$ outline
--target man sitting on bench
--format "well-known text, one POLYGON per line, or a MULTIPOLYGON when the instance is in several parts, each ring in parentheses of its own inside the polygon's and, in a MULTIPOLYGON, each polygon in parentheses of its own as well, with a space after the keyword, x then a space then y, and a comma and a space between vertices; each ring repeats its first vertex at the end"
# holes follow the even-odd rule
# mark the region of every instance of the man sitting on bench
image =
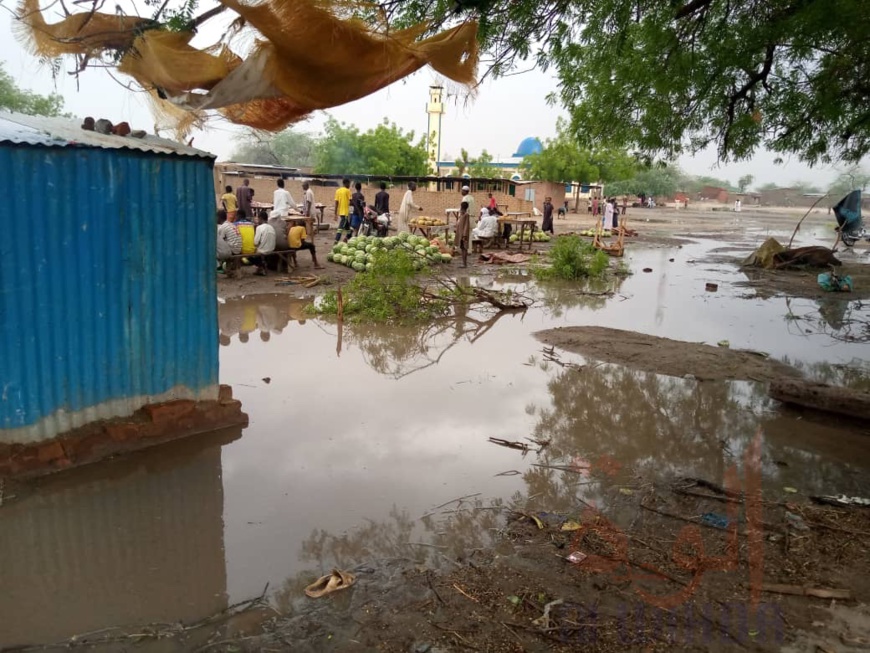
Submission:
POLYGON ((315 269, 323 269, 316 257, 316 250, 313 243, 307 241, 307 233, 303 221, 293 221, 288 232, 288 244, 291 251, 307 250, 311 253, 313 265, 315 269))
POLYGON ((498 221, 496 216, 490 213, 488 209, 485 208, 481 210, 481 218, 478 224, 472 231, 472 246, 482 252, 484 241, 490 241, 496 237, 498 233, 498 221))

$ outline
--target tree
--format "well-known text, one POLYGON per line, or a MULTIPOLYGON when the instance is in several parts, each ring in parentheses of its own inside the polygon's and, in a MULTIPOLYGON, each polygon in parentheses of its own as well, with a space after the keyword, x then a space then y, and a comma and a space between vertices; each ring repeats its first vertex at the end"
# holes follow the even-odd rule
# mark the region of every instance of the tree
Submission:
POLYGON ((264 134, 255 130, 248 130, 237 138, 238 144, 232 155, 233 161, 243 163, 289 166, 303 168, 313 168, 318 141, 316 137, 310 134, 287 129, 276 134, 264 134))
POLYGON ((816 194, 821 192, 819 187, 809 182, 798 180, 791 184, 791 187, 799 191, 804 194, 816 194))
POLYGON ((317 143, 315 172, 326 174, 424 176, 428 175, 427 152, 424 137, 415 143, 413 131, 405 132, 386 119, 374 129, 362 133, 354 126, 340 123, 331 117, 327 122, 324 135, 317 143))
POLYGON ((53 116, 58 116, 62 114, 63 98, 56 94, 44 96, 19 88, 13 79, 3 68, 0 63, 0 109, 32 115, 53 116))
POLYGON ((616 182, 607 186, 606 191, 608 195, 622 195, 626 194, 639 195, 643 194, 655 197, 666 197, 673 196, 680 188, 680 182, 683 177, 681 171, 675 166, 656 165, 642 169, 634 176, 626 180, 616 182))
POLYGON ((481 154, 470 162, 469 173, 472 177, 477 177, 493 179, 501 177, 501 170, 492 164, 493 156, 484 149, 481 154))
POLYGON ((744 193, 753 182, 754 180, 754 176, 750 174, 743 176, 739 178, 738 183, 738 188, 740 193, 744 193))
POLYGON ((457 173, 460 176, 464 175, 469 168, 470 164, 470 156, 467 150, 461 147, 460 152, 460 157, 454 162, 456 167, 457 173))
POLYGON ((763 184, 756 187, 758 191, 766 191, 775 190, 781 187, 777 184, 772 182, 767 182, 763 184))
POLYGON ((859 189, 863 191, 870 185, 870 174, 863 168, 859 166, 852 166, 840 172, 839 176, 829 188, 828 193, 833 205, 853 190, 859 189))
POLYGON ((789 0, 734 2, 727 0, 675 0, 671 2, 627 2, 623 0, 409 0, 399 3, 383 2, 393 20, 405 25, 426 18, 436 27, 477 16, 480 24, 479 39, 490 60, 489 74, 505 74, 526 58, 557 73, 559 90, 554 96, 570 112, 573 134, 586 147, 601 142, 635 148, 644 156, 668 158, 715 145, 721 160, 746 159, 760 146, 813 163, 841 160, 853 163, 870 151, 870 83, 870 48, 865 47, 870 19, 864 0, 789 0))
POLYGON ((623 150, 602 148, 588 149, 580 147, 569 131, 567 123, 560 118, 557 122, 557 134, 555 138, 547 139, 540 153, 526 156, 521 165, 524 176, 530 179, 563 182, 584 182, 591 183, 629 178, 635 172, 637 165, 635 159, 623 150))

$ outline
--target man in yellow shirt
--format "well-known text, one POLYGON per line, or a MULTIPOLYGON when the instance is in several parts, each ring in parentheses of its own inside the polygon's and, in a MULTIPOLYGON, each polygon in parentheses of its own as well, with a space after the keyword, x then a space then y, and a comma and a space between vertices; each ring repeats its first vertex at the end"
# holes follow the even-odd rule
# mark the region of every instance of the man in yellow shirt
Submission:
POLYGON ((225 188, 225 194, 221 196, 221 204, 223 208, 227 213, 227 219, 230 223, 235 222, 237 215, 237 208, 238 208, 236 195, 234 194, 231 186, 227 185, 225 188))
POLYGON ((306 240, 307 234, 303 221, 293 221, 288 232, 288 243, 289 247, 292 251, 307 250, 311 252, 312 260, 315 269, 324 269, 319 264, 316 255, 316 250, 314 244, 306 240))
POLYGON ((342 180, 342 186, 336 190, 335 197, 335 215, 339 222, 334 242, 339 242, 343 234, 345 243, 346 242, 352 230, 349 216, 351 199, 350 180, 346 178, 342 180))
POLYGON ((235 224, 241 237, 241 254, 246 255, 256 254, 257 249, 255 242, 255 228, 252 222, 249 221, 244 211, 238 211, 237 215, 237 219, 235 224))

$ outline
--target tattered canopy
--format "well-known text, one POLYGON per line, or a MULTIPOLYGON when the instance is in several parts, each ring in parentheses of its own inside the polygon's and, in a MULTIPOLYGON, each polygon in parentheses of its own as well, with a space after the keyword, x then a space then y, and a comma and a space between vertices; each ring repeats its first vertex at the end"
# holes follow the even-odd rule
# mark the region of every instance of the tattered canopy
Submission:
POLYGON ((222 43, 206 49, 190 45, 195 31, 172 31, 154 20, 92 12, 71 15, 56 23, 47 24, 37 0, 23 0, 18 12, 22 36, 35 54, 46 57, 77 55, 84 60, 119 54, 117 68, 152 93, 157 113, 170 120, 181 134, 205 119, 205 110, 216 110, 234 123, 275 132, 319 109, 326 109, 364 97, 428 65, 452 81, 468 85, 474 84, 478 58, 476 22, 468 22, 423 39, 427 27, 424 23, 405 30, 374 29, 357 20, 340 18, 335 10, 347 11, 347 1, 301 0, 219 0, 222 5, 235 12, 256 37, 252 50, 243 58, 222 43))

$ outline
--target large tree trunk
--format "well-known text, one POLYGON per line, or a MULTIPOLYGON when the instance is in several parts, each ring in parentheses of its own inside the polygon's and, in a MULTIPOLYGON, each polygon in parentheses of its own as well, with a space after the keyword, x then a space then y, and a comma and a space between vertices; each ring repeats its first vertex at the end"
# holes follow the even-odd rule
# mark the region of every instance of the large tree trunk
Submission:
POLYGON ((795 379, 782 378, 771 382, 769 390, 770 396, 784 403, 797 405, 813 409, 860 419, 870 420, 870 393, 857 390, 795 379))

